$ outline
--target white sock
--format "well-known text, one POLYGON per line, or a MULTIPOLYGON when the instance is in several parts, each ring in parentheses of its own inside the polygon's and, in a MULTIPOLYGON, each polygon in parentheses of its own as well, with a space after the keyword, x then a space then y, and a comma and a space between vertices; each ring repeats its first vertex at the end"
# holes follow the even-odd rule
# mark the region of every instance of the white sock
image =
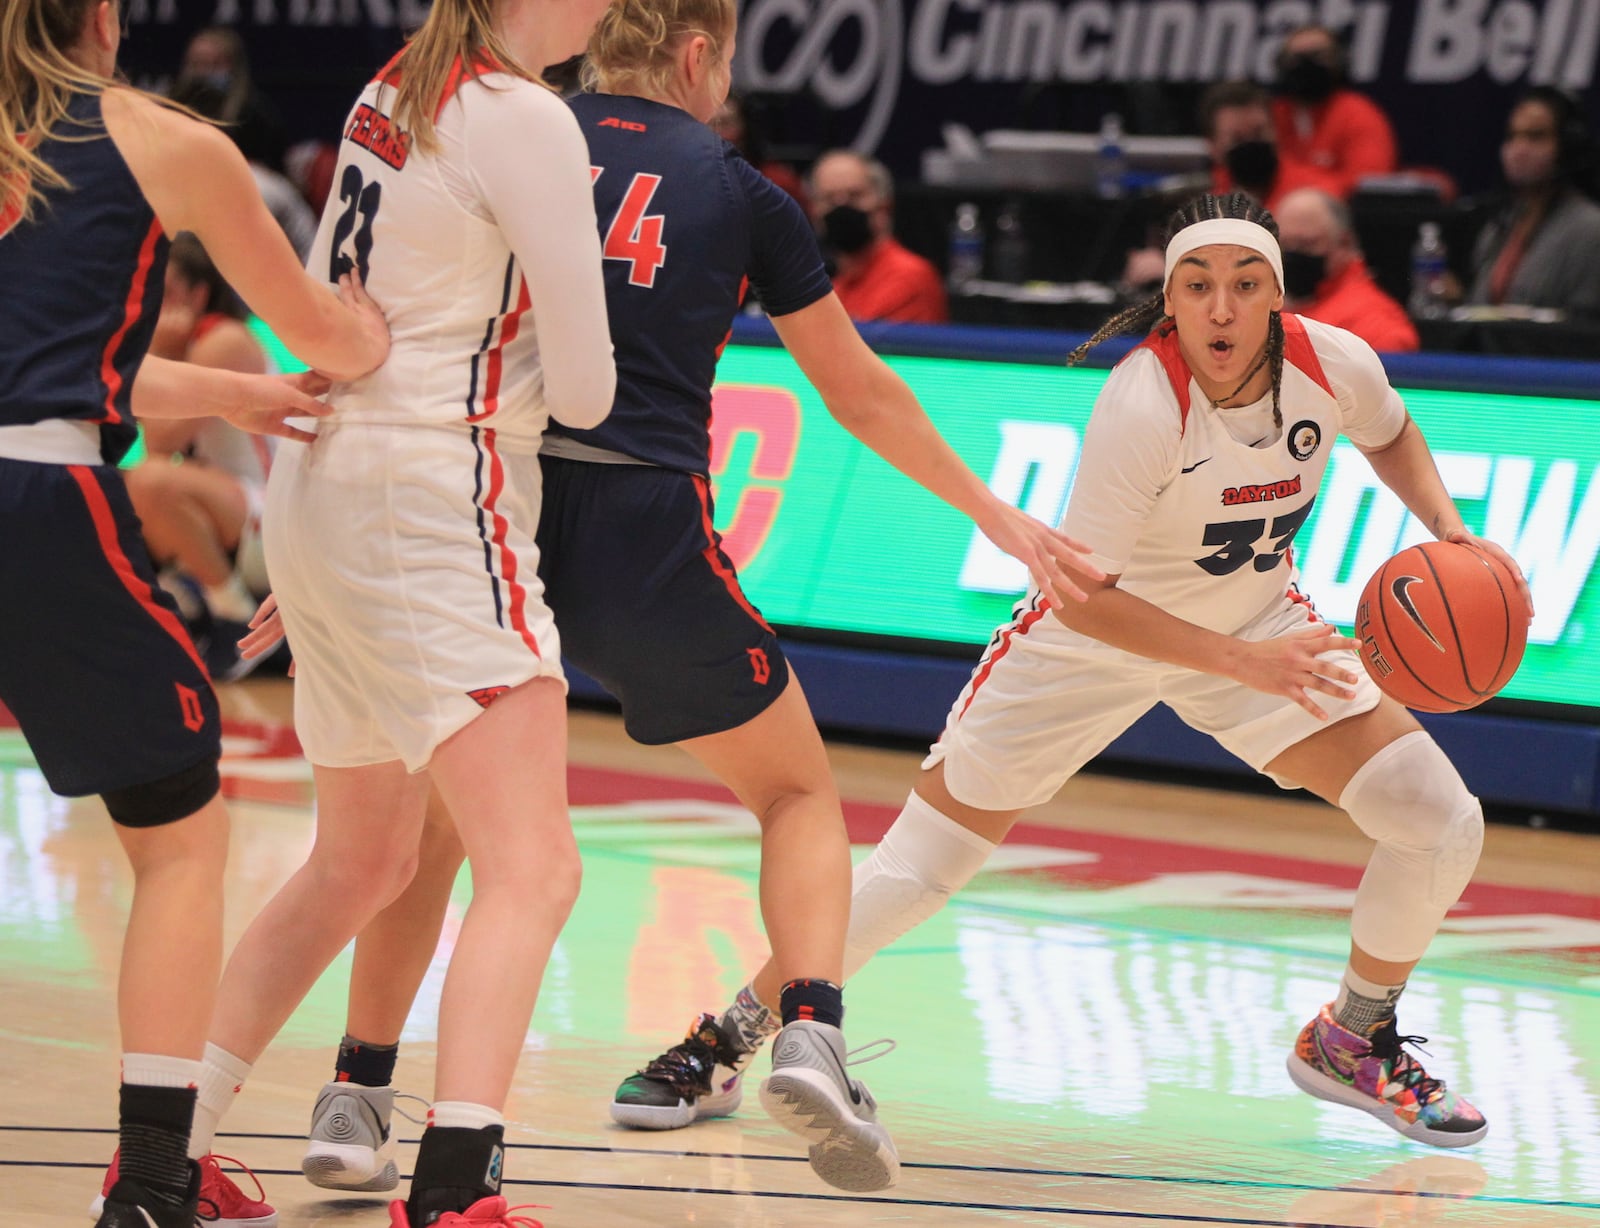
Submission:
POLYGON ((190 1158, 197 1160, 211 1153, 220 1119, 231 1105, 252 1070, 252 1064, 208 1042, 206 1046, 198 1084, 198 1096, 189 1149, 190 1158))
POLYGON ((121 1082, 132 1085, 184 1088, 198 1088, 203 1063, 196 1060, 163 1055, 136 1053, 123 1053, 121 1061, 121 1082))
POLYGON ((505 1119, 501 1112, 489 1107, 470 1102, 436 1101, 429 1110, 428 1122, 431 1127, 444 1128, 482 1129, 492 1127, 504 1127, 505 1119))
POLYGON ((236 622, 248 622, 260 604, 250 592, 237 572, 232 572, 222 584, 213 586, 204 586, 203 591, 208 608, 214 616, 236 622))
POLYGON ((848 981, 875 953, 939 911, 948 899, 980 870, 997 846, 938 811, 914 791, 896 820, 872 854, 854 869, 850 924, 847 935, 843 974, 848 981))

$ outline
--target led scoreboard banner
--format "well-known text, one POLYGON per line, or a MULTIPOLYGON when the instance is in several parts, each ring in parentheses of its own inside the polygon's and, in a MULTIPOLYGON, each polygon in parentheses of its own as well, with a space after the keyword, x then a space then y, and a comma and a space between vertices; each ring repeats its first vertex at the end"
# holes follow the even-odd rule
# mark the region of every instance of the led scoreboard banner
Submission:
MULTIPOLYGON (((881 637, 938 651, 963 645, 975 655, 1027 585, 1024 566, 998 551, 962 516, 887 465, 838 426, 785 351, 766 345, 730 344, 720 360, 713 409, 713 475, 718 526, 749 594, 768 620, 807 638, 881 637)), ((1507 547, 1528 574, 1536 611, 1523 664, 1502 695, 1542 703, 1600 708, 1600 481, 1600 401, 1480 391, 1401 390, 1470 529, 1507 547)), ((1072 485, 1082 434, 1107 371, 1036 362, 884 354, 885 361, 909 384, 944 437, 998 495, 1048 523, 1059 520, 1072 485)), ((1303 589, 1325 618, 1349 628, 1365 581, 1389 555, 1430 535, 1377 480, 1368 462, 1342 437, 1335 446, 1317 502, 1293 541, 1303 589)))

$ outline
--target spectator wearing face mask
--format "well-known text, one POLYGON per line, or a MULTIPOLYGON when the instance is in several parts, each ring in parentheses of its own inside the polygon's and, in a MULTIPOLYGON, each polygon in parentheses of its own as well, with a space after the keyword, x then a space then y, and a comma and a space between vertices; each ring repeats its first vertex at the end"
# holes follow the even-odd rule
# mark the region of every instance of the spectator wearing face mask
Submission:
POLYGON ((1288 34, 1279 53, 1272 114, 1280 158, 1305 168, 1305 186, 1317 187, 1341 199, 1348 199, 1363 177, 1393 173, 1397 165, 1397 144, 1390 121, 1372 100, 1346 86, 1346 54, 1335 34, 1324 26, 1307 25, 1288 34))
POLYGON ((1311 167, 1281 155, 1273 122, 1271 98, 1263 88, 1249 81, 1225 81, 1210 86, 1200 100, 1200 125, 1209 147, 1212 164, 1212 192, 1221 196, 1237 190, 1246 192, 1274 213, 1278 202, 1285 194, 1301 187, 1315 186, 1318 177, 1311 167))
POLYGON ((1401 304, 1385 293, 1373 280, 1358 245, 1347 206, 1331 194, 1315 188, 1302 188, 1284 195, 1275 210, 1282 250, 1286 310, 1350 331, 1381 352, 1413 351, 1419 348, 1419 336, 1401 304))
POLYGON ((1473 277, 1468 301, 1475 304, 1512 304, 1586 313, 1600 312, 1600 206, 1592 199, 1599 160, 1587 122, 1575 100, 1558 89, 1542 86, 1528 90, 1511 110, 1501 150, 1502 167, 1511 195, 1507 206, 1481 231, 1473 253, 1473 277))
POLYGON ((834 150, 822 155, 812 169, 808 185, 811 217, 834 264, 833 287, 850 318, 860 321, 943 323, 949 319, 945 290, 935 265, 896 242, 891 233, 892 177, 881 163, 850 150, 834 150))

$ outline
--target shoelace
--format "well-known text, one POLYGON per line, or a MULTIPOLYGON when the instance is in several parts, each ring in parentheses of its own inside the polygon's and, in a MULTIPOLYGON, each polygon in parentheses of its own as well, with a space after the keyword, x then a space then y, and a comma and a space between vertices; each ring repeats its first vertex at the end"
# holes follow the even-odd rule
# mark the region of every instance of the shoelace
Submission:
MULTIPOLYGON (((219 1177, 235 1185, 227 1174, 223 1172, 219 1161, 225 1160, 242 1172, 256 1185, 258 1193, 256 1201, 265 1202, 265 1193, 264 1188, 254 1173, 246 1164, 234 1157, 213 1153, 200 1160, 201 1167, 215 1169, 219 1177)), ((215 1208, 217 1213, 210 1218, 221 1218, 221 1210, 212 1199, 204 1199, 215 1208)))
POLYGON ((879 1059, 886 1056, 897 1048, 897 1042, 888 1038, 881 1038, 846 1052, 846 1066, 862 1065, 879 1059), (876 1052, 868 1052, 876 1049, 876 1052))
POLYGON ((1385 1029, 1373 1037, 1373 1050, 1380 1057, 1391 1061, 1390 1077, 1415 1094, 1420 1103, 1430 1103, 1444 1094, 1444 1086, 1441 1080, 1428 1075, 1420 1063, 1403 1049, 1404 1045, 1414 1045, 1420 1049, 1427 1043, 1428 1037, 1412 1035, 1399 1035, 1396 1029, 1385 1029))
POLYGON ((468 1217, 459 1213, 448 1214, 439 1223, 439 1228, 459 1228, 464 1225, 468 1228, 544 1228, 543 1222, 532 1217, 513 1214, 520 1211, 550 1208, 541 1204, 520 1204, 507 1208, 504 1215, 496 1220, 486 1220, 468 1217))
POLYGON ((423 1097, 409 1093, 395 1092, 393 1110, 415 1125, 426 1126, 426 1115, 432 1106, 432 1102, 423 1097), (415 1102, 424 1106, 422 1117, 415 1117, 398 1105, 400 1100, 407 1100, 415 1102))

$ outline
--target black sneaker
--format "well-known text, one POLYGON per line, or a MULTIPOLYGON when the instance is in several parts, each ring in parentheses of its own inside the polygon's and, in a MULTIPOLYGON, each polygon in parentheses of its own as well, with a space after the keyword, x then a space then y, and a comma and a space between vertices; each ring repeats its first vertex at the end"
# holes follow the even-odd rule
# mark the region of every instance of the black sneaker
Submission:
POLYGON ((610 1108, 612 1120, 629 1128, 660 1130, 678 1129, 702 1119, 731 1115, 742 1100, 742 1074, 756 1053, 740 1049, 712 1014, 700 1014, 684 1039, 620 1084, 610 1108))
POLYGON ((128 1178, 120 1177, 105 1196, 95 1228, 193 1228, 202 1218, 215 1219, 214 1208, 206 1207, 211 1214, 202 1217, 199 1206, 200 1168, 191 1161, 190 1168, 190 1184, 183 1204, 175 1205, 128 1178))

